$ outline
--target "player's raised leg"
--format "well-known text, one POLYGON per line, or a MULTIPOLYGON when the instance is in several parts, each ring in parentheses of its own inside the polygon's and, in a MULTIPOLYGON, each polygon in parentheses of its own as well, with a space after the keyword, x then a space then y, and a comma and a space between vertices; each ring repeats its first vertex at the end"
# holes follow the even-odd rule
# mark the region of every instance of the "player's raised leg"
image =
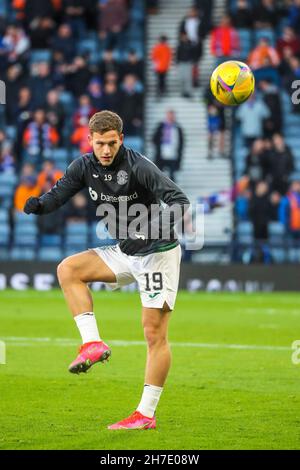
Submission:
POLYGON ((111 270, 99 256, 93 250, 80 253, 69 257, 63 260, 59 265, 57 271, 58 279, 68 305, 73 315, 82 338, 82 343, 78 356, 72 363, 69 368, 70 372, 75 373, 86 372, 91 366, 97 362, 106 360, 111 354, 109 347, 101 340, 93 310, 93 302, 91 293, 88 286, 89 282, 99 281, 108 282, 116 282, 115 274, 111 270))
POLYGON ((142 312, 142 322, 144 330, 144 335, 147 342, 147 357, 145 373, 145 382, 142 397, 136 411, 126 419, 109 426, 110 430, 125 429, 154 429, 156 426, 156 420, 154 415, 166 380, 171 363, 171 353, 168 341, 168 326, 170 314, 168 306, 165 302, 164 308, 151 308, 143 307, 142 312))

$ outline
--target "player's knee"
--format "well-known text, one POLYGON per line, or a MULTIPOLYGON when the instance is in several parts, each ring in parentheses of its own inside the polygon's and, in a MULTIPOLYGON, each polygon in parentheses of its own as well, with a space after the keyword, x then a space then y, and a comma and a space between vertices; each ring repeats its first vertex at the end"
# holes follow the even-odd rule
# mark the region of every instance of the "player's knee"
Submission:
POLYGON ((145 339, 149 348, 158 347, 156 346, 161 346, 167 343, 167 339, 166 335, 158 326, 154 325, 145 325, 144 328, 144 333, 145 339))
POLYGON ((72 271, 73 271, 67 258, 58 265, 57 270, 57 275, 60 286, 63 287, 69 283, 71 281, 72 277, 72 271))

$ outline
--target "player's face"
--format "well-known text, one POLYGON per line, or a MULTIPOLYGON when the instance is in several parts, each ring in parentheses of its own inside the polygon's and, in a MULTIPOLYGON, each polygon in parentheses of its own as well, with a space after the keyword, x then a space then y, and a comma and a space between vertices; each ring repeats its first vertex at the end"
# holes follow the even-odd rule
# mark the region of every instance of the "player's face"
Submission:
POLYGON ((124 136, 123 134, 119 135, 117 131, 112 130, 102 134, 95 132, 88 137, 90 144, 96 157, 103 166, 109 166, 113 162, 116 155, 119 149, 123 142, 124 136))

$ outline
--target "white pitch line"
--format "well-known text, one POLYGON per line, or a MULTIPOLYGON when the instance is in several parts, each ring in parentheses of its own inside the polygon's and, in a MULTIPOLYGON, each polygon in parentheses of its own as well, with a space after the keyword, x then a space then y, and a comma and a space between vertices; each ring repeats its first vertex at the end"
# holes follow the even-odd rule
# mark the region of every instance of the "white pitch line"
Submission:
MULTIPOLYGON (((211 349, 222 349, 245 350, 255 350, 278 351, 290 351, 292 347, 286 346, 258 345, 235 344, 205 343, 179 342, 170 342, 172 347, 198 348, 211 349)), ((78 346, 79 342, 73 339, 66 338, 32 337, 18 337, 11 336, 7 337, 0 337, 1 340, 15 346, 25 346, 45 344, 49 344, 59 346, 78 346)), ((106 340, 110 345, 123 347, 134 346, 146 346, 146 342, 142 341, 110 340, 106 340)))

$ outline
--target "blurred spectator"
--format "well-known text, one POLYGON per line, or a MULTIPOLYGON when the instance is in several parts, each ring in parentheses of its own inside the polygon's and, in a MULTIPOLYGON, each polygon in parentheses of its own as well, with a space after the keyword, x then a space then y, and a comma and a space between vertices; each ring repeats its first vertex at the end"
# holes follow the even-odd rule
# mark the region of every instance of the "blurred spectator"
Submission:
POLYGON ((300 35, 300 0, 294 0, 290 6, 289 5, 288 16, 289 25, 294 28, 298 35, 299 33, 300 35))
POLYGON ((121 75, 123 79, 125 75, 131 74, 135 75, 140 81, 143 81, 144 71, 144 64, 143 60, 139 58, 135 50, 131 49, 121 67, 121 75))
POLYGON ((269 188, 267 183, 263 181, 260 181, 256 184, 254 194, 250 200, 249 209, 249 217, 252 223, 253 223, 254 235, 255 240, 267 240, 268 236, 268 224, 270 219, 270 215, 271 205, 269 193, 269 188))
POLYGON ((280 134, 275 134, 272 139, 273 143, 273 150, 272 150, 269 164, 270 166, 270 172, 272 184, 272 190, 277 191, 284 196, 288 188, 289 177, 295 168, 294 163, 294 158, 291 151, 280 134))
POLYGON ((182 128, 177 122, 175 113, 173 110, 169 110, 166 114, 166 118, 163 122, 159 123, 155 131, 152 139, 155 146, 156 152, 155 162, 160 169, 164 171, 167 170, 171 179, 175 182, 175 172, 180 170, 184 144, 184 138, 182 128))
POLYGON ((270 57, 265 57, 262 67, 255 70, 254 73, 256 84, 257 85, 261 82, 259 81, 265 80, 272 83, 278 87, 282 86, 281 85, 281 79, 278 70, 278 68, 273 66, 269 58, 270 57))
POLYGON ((6 51, 7 62, 9 63, 24 62, 28 57, 28 52, 30 47, 30 43, 29 39, 22 28, 16 25, 10 25, 7 29, 5 35, 3 39, 2 46, 6 51))
POLYGON ((258 45, 252 50, 249 56, 248 61, 249 66, 254 70, 260 69, 265 66, 266 59, 270 60, 270 65, 277 68, 280 63, 280 58, 278 53, 275 48, 270 45, 268 38, 262 37, 259 41, 258 45))
POLYGON ((14 174, 15 172, 15 158, 14 158, 12 146, 10 142, 6 141, 1 145, 0 154, 0 173, 7 173, 14 174))
POLYGON ((6 116, 8 121, 7 124, 11 125, 15 124, 14 120, 17 118, 17 114, 16 107, 17 106, 16 99, 19 96, 21 88, 23 88, 26 84, 26 77, 24 77, 22 65, 18 64, 14 64, 9 66, 7 70, 5 81, 6 85, 6 104, 5 108, 6 116))
POLYGON ((266 28, 270 29, 274 29, 277 27, 280 17, 281 12, 278 6, 277 0, 276 1, 272 0, 261 0, 259 5, 255 8, 254 13, 255 23, 255 27, 261 29, 266 28))
POLYGON ((119 42, 121 34, 128 22, 128 6, 126 0, 100 0, 99 3, 100 18, 99 19, 99 36, 101 40, 105 39, 110 47, 115 47, 120 45, 119 42))
POLYGON ((159 1, 160 0, 146 0, 146 4, 148 13, 151 14, 156 14, 158 13, 159 1))
POLYGON ((56 36, 52 39, 52 45, 53 53, 58 52, 63 55, 63 60, 69 63, 71 62, 75 54, 76 49, 71 27, 68 23, 64 23, 59 26, 56 36))
POLYGON ((70 26, 72 30, 72 33, 76 39, 83 39, 86 29, 85 19, 86 11, 86 2, 82 2, 82 0, 63 0, 63 8, 65 16, 65 20, 70 26))
POLYGON ((63 176, 63 172, 55 167, 54 161, 50 159, 46 159, 48 160, 45 160, 42 166, 42 170, 38 175, 37 179, 37 183, 40 189, 41 193, 45 193, 46 192, 53 186, 54 186, 57 181, 63 176))
POLYGON ((16 108, 14 112, 14 117, 15 116, 13 124, 17 125, 17 132, 16 151, 18 159, 20 161, 22 147, 23 135, 25 129, 29 123, 33 116, 33 110, 34 110, 31 98, 31 91, 29 87, 22 87, 19 92, 18 99, 16 103, 16 108))
POLYGON ((79 105, 75 112, 73 116, 73 122, 74 126, 78 125, 82 118, 87 118, 88 121, 96 111, 96 110, 92 105, 89 95, 85 94, 84 94, 80 96, 78 101, 79 105))
POLYGON ((227 15, 223 15, 220 25, 214 28, 211 35, 211 53, 221 61, 224 59, 232 57, 238 57, 240 53, 240 43, 238 33, 236 29, 231 25, 231 18, 227 15))
POLYGON ((71 136, 71 143, 77 147, 79 152, 82 154, 84 154, 92 151, 92 147, 90 145, 88 141, 89 129, 88 122, 88 118, 86 117, 81 117, 77 123, 77 124, 71 136))
POLYGON ((129 74, 125 76, 122 85, 120 108, 121 115, 123 116, 124 122, 124 132, 126 135, 133 136, 137 135, 141 136, 143 117, 143 95, 139 89, 139 83, 137 79, 134 75, 129 74))
POLYGON ((151 57, 153 64, 154 70, 157 76, 157 96, 160 96, 166 93, 166 77, 171 65, 172 57, 172 50, 168 43, 168 39, 164 34, 154 46, 151 51, 151 57))
POLYGON ((88 95, 90 99, 92 106, 92 107, 96 109, 96 111, 101 111, 103 108, 103 95, 102 84, 99 78, 97 77, 93 77, 90 81, 88 87, 88 95))
POLYGON ((28 124, 24 132, 23 139, 23 145, 29 155, 34 156, 40 155, 45 157, 49 156, 52 148, 56 146, 59 140, 59 135, 55 128, 51 126, 46 120, 45 111, 42 109, 37 109, 34 113, 34 117, 32 122, 28 124))
POLYGON ((244 171, 244 175, 248 176, 249 180, 250 188, 253 191, 258 182, 265 180, 267 176, 269 168, 269 156, 265 149, 265 147, 263 139, 256 139, 253 143, 250 151, 246 158, 246 163, 244 171))
POLYGON ((116 73, 118 78, 120 71, 120 67, 119 63, 115 60, 114 56, 114 52, 113 49, 109 48, 104 51, 101 63, 100 62, 99 70, 100 78, 104 81, 105 81, 107 74, 112 73, 110 72, 116 73))
POLYGON ((31 70, 31 76, 29 81, 29 85, 32 93, 32 102, 34 108, 42 108, 45 106, 47 93, 52 89, 52 82, 50 66, 49 62, 39 62, 32 64, 31 70))
POLYGON ((55 14, 53 3, 51 0, 42 0, 44 1, 36 0, 25 0, 25 17, 27 25, 29 29, 33 29, 37 23, 41 18, 47 18, 52 19, 55 14))
POLYGON ((182 97, 189 98, 192 96, 192 89, 193 85, 192 74, 194 55, 193 48, 192 44, 185 32, 180 33, 180 39, 179 43, 177 47, 176 56, 177 65, 180 84, 180 88, 182 97))
POLYGON ((45 18, 37 18, 31 23, 30 32, 31 45, 32 49, 48 49, 51 43, 51 39, 53 36, 55 29, 55 21, 51 18, 47 17, 45 18))
POLYGON ((241 134, 245 141, 247 146, 251 146, 252 142, 256 139, 263 137, 263 130, 264 120, 270 117, 270 112, 268 108, 264 102, 254 94, 246 102, 239 106, 236 115, 236 119, 241 122, 241 134))
POLYGON ((211 91, 210 85, 208 86, 205 93, 205 99, 207 107, 208 129, 209 134, 208 149, 208 159, 212 158, 213 152, 213 146, 217 145, 218 152, 218 156, 225 157, 225 113, 224 106, 220 102, 216 100, 211 91))
POLYGON ((264 80, 259 83, 259 87, 263 94, 263 99, 268 108, 270 112, 270 116, 264 120, 264 135, 267 137, 271 137, 275 133, 280 133, 282 129, 282 113, 280 96, 278 87, 267 80, 264 80))
MULTIPOLYGON (((287 65, 284 70, 283 82, 288 93, 291 93, 292 87, 294 81, 300 80, 300 60, 299 58, 295 56, 291 56, 287 61, 287 65)), ((293 108, 294 112, 299 112, 299 106, 295 105, 295 103, 293 108)))
POLYGON ((283 58, 283 49, 288 48, 292 51, 293 55, 299 55, 300 53, 300 40, 299 36, 296 35, 292 27, 286 26, 283 30, 282 36, 278 39, 277 44, 277 50, 281 58, 283 58))
POLYGON ((224 113, 220 106, 215 103, 209 104, 207 109, 208 117, 208 130, 209 134, 208 151, 208 159, 211 159, 213 156, 213 150, 216 144, 218 151, 218 156, 223 158, 225 153, 224 148, 225 144, 224 139, 225 135, 224 134, 224 113))
POLYGON ((191 7, 186 17, 182 21, 180 27, 180 34, 185 33, 192 47, 193 78, 193 82, 194 86, 198 86, 199 77, 198 74, 198 63, 202 55, 202 41, 204 36, 204 32, 202 29, 203 23, 200 17, 198 9, 195 7, 191 7))
POLYGON ((29 197, 39 197, 40 193, 40 189, 37 183, 35 175, 23 175, 21 177, 20 184, 17 186, 14 197, 14 209, 19 212, 23 212, 24 206, 26 202, 29 197))
POLYGON ((294 239, 300 240, 300 181, 296 180, 293 181, 287 194, 281 200, 279 208, 279 219, 281 223, 285 226, 288 234, 294 239))
POLYGON ((84 194, 81 192, 75 195, 70 202, 66 210, 66 223, 68 224, 75 223, 86 222, 88 218, 88 204, 87 199, 84 194))
POLYGON ((61 66, 61 71, 64 73, 65 77, 66 88, 70 91, 77 97, 85 93, 88 85, 91 78, 91 72, 85 58, 80 56, 76 56, 71 64, 67 65, 65 64, 61 66))
POLYGON ((58 90, 53 89, 48 92, 46 100, 46 114, 47 120, 51 126, 59 130, 63 129, 65 118, 65 113, 64 108, 62 104, 59 100, 60 96, 58 90))
POLYGON ((232 12, 231 16, 232 20, 232 23, 235 28, 248 29, 252 27, 254 19, 252 7, 247 0, 237 0, 236 5, 236 9, 232 12))
POLYGON ((120 112, 121 104, 121 93, 117 86, 117 84, 115 80, 107 80, 104 86, 103 97, 103 109, 105 109, 116 112, 120 112))
POLYGON ((197 9, 198 9, 202 24, 201 25, 201 32, 202 30, 201 36, 204 38, 210 30, 211 29, 212 21, 212 12, 214 5, 214 0, 194 0, 194 4, 197 9))

